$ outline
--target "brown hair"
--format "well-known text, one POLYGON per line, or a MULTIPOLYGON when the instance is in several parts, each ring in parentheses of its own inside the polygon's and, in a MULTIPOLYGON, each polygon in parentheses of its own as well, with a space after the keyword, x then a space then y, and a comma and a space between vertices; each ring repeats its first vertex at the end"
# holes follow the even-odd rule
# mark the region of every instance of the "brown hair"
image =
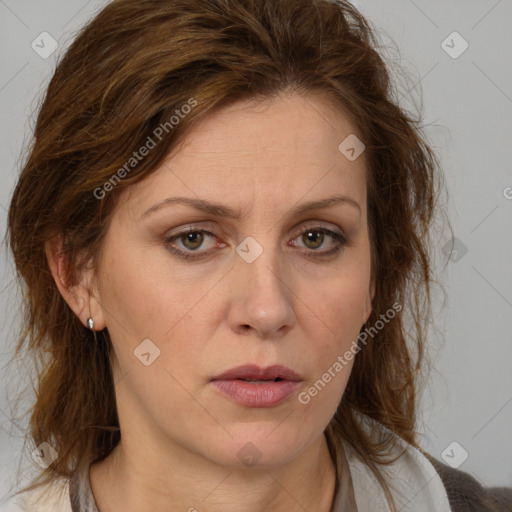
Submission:
POLYGON ((57 476, 69 477, 83 460, 105 458, 119 442, 120 434, 110 362, 111 342, 106 328, 96 340, 68 306, 55 285, 45 254, 45 243, 58 234, 63 237, 71 284, 85 261, 98 262, 103 239, 121 190, 147 177, 178 142, 209 112, 245 98, 270 98, 286 90, 306 94, 320 93, 349 114, 366 144, 369 231, 376 292, 368 325, 374 325, 395 302, 405 306, 359 352, 338 410, 328 428, 332 434, 347 441, 374 471, 392 504, 391 494, 377 467, 384 460, 392 438, 377 442, 355 421, 358 413, 366 414, 416 447, 416 381, 422 366, 433 283, 429 239, 442 178, 437 160, 415 120, 393 99, 394 89, 371 24, 346 0, 114 0, 84 27, 61 59, 49 85, 36 122, 34 139, 14 192, 8 214, 9 243, 23 289, 24 321, 15 356, 31 353, 37 363, 37 399, 30 411, 30 435, 36 446, 47 441, 60 455, 25 491, 55 480, 57 476), (138 149, 166 122, 160 143, 128 172, 118 172, 138 149), (170 130, 168 120, 193 99, 195 107, 170 130), (116 174, 115 187, 98 199, 116 174), (412 323, 407 330, 405 312, 409 312, 412 323))

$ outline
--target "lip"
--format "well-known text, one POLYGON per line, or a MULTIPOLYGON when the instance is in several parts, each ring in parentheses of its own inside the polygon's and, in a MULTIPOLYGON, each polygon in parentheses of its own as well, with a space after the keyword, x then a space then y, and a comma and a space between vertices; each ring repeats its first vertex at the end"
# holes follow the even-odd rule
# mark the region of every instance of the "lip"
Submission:
POLYGON ((277 378, 292 382, 299 382, 303 380, 298 374, 286 366, 280 365, 273 365, 266 368, 261 368, 253 363, 232 368, 217 376, 213 377, 213 380, 255 379, 268 380, 273 380, 277 378))
POLYGON ((210 381, 213 386, 224 395, 238 403, 247 407, 259 408, 272 407, 278 405, 292 395, 300 385, 302 379, 296 372, 282 365, 274 365, 264 369, 254 365, 243 365, 229 370, 215 377, 210 381), (262 380, 268 380, 268 383, 255 383, 247 382, 241 379, 262 380), (274 381, 278 378, 282 380, 274 381))

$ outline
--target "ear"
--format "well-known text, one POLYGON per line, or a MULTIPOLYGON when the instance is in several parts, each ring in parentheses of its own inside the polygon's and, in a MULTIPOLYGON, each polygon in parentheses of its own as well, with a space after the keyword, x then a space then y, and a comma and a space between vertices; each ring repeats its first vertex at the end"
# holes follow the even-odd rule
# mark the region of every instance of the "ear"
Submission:
POLYGON ((93 278, 93 268, 89 265, 82 270, 77 283, 72 285, 69 281, 69 270, 68 265, 63 248, 63 237, 60 235, 46 242, 45 247, 45 251, 49 266, 51 272, 57 287, 60 293, 70 307, 80 320, 84 326, 88 327, 87 319, 92 317, 94 321, 94 330, 103 330, 106 326, 103 311, 100 305, 100 299, 93 278))

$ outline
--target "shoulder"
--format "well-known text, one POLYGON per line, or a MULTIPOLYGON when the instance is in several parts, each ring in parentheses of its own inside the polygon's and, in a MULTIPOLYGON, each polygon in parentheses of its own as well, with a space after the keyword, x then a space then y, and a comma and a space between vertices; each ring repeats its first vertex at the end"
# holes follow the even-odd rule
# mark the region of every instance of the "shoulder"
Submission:
POLYGON ((69 494, 69 480, 61 478, 51 485, 42 486, 17 496, 12 496, 0 504, 0 512, 47 512, 51 510, 53 512, 72 512, 69 494))
POLYGON ((364 415, 361 415, 362 424, 370 430, 378 439, 383 440, 385 435, 390 436, 396 441, 392 456, 393 462, 382 469, 392 483, 398 484, 397 490, 399 495, 409 497, 406 507, 412 505, 414 510, 445 510, 453 512, 512 512, 512 487, 484 487, 471 475, 463 471, 455 469, 441 462, 423 450, 417 448, 390 431, 383 425, 364 415), (422 509, 420 503, 426 505, 422 509), (415 489, 419 489, 417 495, 415 489))
MULTIPOLYGON (((383 425, 370 417, 360 414, 358 416, 362 426, 371 436, 374 442, 386 447, 386 455, 382 457, 376 468, 388 486, 397 507, 403 512, 451 512, 448 497, 441 479, 436 470, 426 457, 415 447, 389 430, 383 425)), ((365 460, 349 444, 344 442, 357 504, 361 510, 379 510, 390 511, 383 489, 365 460)))
POLYGON ((450 503, 451 508, 455 512, 512 512, 512 487, 484 487, 470 474, 461 470, 455 469, 443 463, 426 453, 424 453, 436 470, 440 477, 445 487, 450 503))

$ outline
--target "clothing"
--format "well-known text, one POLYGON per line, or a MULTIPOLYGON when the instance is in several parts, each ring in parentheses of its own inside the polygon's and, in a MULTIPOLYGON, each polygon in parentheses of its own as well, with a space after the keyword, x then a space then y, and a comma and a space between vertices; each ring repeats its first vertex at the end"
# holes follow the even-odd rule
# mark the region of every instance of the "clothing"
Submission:
POLYGON ((484 487, 472 476, 465 472, 454 469, 444 464, 427 454, 428 458, 440 476, 445 487, 453 511, 468 512, 512 512, 512 487, 494 487, 488 488, 484 487))
MULTIPOLYGON (((512 488, 483 488, 470 474, 449 467, 427 454, 426 455, 393 433, 397 443, 393 457, 403 452, 392 464, 379 466, 387 481, 391 483, 393 495, 399 512, 512 512, 512 488)), ((376 478, 367 465, 347 443, 326 433, 327 439, 336 469, 336 491, 330 512, 390 512, 385 495, 376 478)), ((59 479, 51 489, 47 489, 44 495, 40 489, 23 495, 15 502, 0 508, 1 512, 98 512, 89 482, 89 462, 76 471, 71 480, 59 479), (35 503, 35 498, 40 498, 40 503, 35 503)), ((376 435, 382 435, 390 432, 385 427, 366 416, 359 415, 363 425, 376 435)))

